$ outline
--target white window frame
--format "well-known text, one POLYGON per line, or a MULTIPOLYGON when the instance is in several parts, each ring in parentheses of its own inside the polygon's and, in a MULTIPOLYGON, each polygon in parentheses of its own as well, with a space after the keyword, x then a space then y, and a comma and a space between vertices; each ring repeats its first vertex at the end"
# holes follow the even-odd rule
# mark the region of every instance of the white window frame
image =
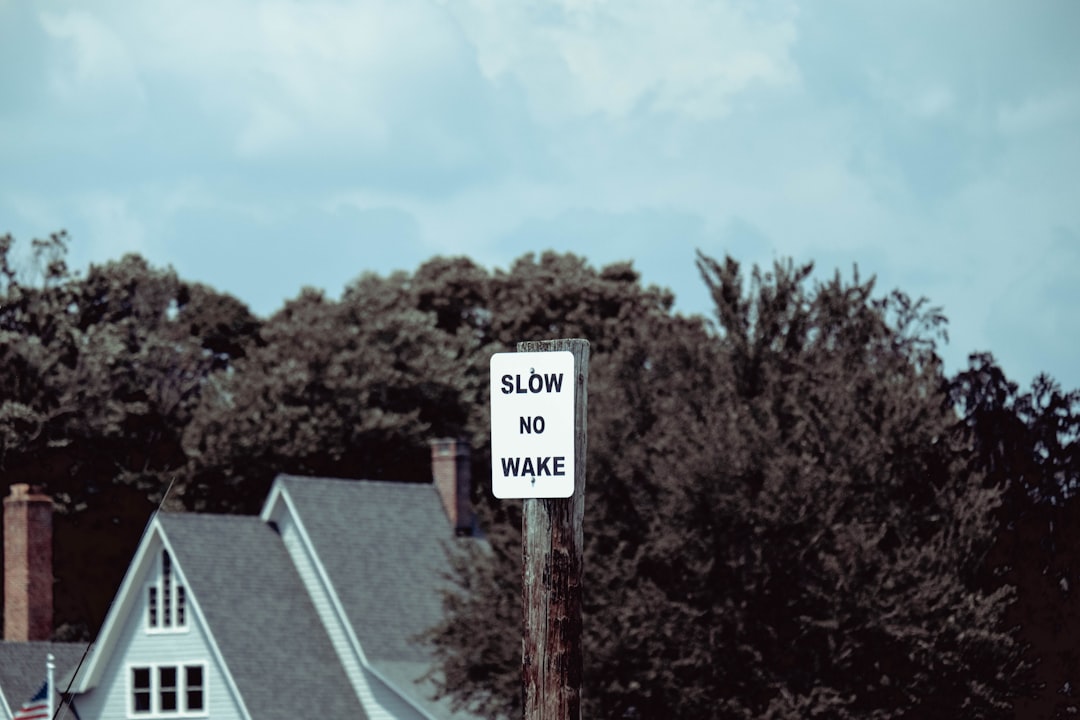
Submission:
POLYGON ((209 713, 207 687, 208 680, 207 673, 207 668, 205 663, 186 663, 178 666, 178 671, 183 673, 182 688, 182 699, 185 710, 183 711, 190 716, 206 715, 209 713), (197 667, 201 670, 201 684, 197 687, 202 697, 202 706, 201 710, 191 711, 188 707, 188 693, 192 690, 188 683, 188 670, 197 667))
POLYGON ((157 551, 149 581, 143 590, 143 613, 145 630, 150 634, 163 634, 186 633, 190 628, 190 601, 189 594, 180 579, 175 560, 170 556, 170 570, 167 597, 165 589, 164 559, 168 551, 163 548, 157 551), (153 616, 155 623, 151 625, 151 614, 150 589, 154 589, 155 603, 153 616), (183 624, 177 624, 182 618, 183 624), (170 622, 166 626, 166 618, 170 622))
POLYGON ((136 665, 130 665, 127 670, 127 693, 128 717, 144 717, 152 715, 154 703, 154 668, 146 666, 136 665), (140 687, 139 690, 148 694, 149 698, 149 709, 144 711, 136 709, 136 689, 134 677, 134 672, 144 670, 147 674, 148 685, 144 688, 140 687))
POLYGON ((134 719, 159 718, 196 718, 209 716, 209 683, 207 662, 203 660, 160 663, 128 663, 126 667, 127 685, 126 701, 127 717, 134 719), (173 669, 176 674, 176 684, 174 688, 177 700, 177 710, 161 710, 161 692, 160 677, 162 669, 173 669), (147 670, 150 675, 150 709, 146 711, 136 711, 135 706, 135 697, 134 674, 135 670, 147 670), (202 708, 198 710, 188 710, 187 670, 194 667, 201 669, 202 684, 199 688, 202 694, 202 708))

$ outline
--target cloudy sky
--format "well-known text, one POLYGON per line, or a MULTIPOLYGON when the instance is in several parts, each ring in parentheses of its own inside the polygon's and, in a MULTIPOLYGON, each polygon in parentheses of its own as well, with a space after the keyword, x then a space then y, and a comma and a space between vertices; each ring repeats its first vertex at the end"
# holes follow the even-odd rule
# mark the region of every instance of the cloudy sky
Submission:
POLYGON ((76 266, 133 252, 238 296, 264 315, 309 284, 335 295, 363 270, 413 269, 431 255, 464 254, 489 267, 506 267, 525 251, 574 250, 598 266, 630 258, 648 282, 672 288, 685 312, 709 312, 706 293, 694 267, 694 250, 764 265, 783 258, 815 261, 821 276, 852 269, 942 306, 951 323, 946 369, 958 370, 973 350, 990 350, 1022 386, 1044 370, 1070 388, 1080 387, 1080 3, 1073 0, 895 0, 776 0, 164 0, 160 2, 0 0, 0 233, 11 232, 22 245, 63 227, 71 233, 76 266))

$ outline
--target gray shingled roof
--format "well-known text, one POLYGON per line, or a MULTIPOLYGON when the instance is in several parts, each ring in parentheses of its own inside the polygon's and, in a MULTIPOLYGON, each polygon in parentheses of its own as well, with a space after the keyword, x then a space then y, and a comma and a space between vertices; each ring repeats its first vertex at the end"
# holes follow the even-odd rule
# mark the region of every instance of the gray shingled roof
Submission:
POLYGON ((429 682, 416 682, 433 666, 430 652, 415 639, 442 619, 442 590, 447 564, 446 543, 455 537, 434 485, 375 481, 358 481, 281 475, 278 479, 288 492, 370 663, 383 675, 437 717, 467 718, 471 715, 450 713, 448 701, 432 702, 433 688, 429 682))
POLYGON ((56 668, 54 676, 56 685, 61 692, 64 688, 62 682, 78 665, 87 647, 87 643, 15 642, 0 642, 0 688, 13 713, 40 689, 46 677, 46 659, 49 652, 54 655, 56 668))
POLYGON ((313 707, 321 717, 366 718, 298 575, 277 533, 257 517, 164 513, 158 516, 179 566, 236 683, 252 716, 261 720, 289 720, 310 715, 313 707))

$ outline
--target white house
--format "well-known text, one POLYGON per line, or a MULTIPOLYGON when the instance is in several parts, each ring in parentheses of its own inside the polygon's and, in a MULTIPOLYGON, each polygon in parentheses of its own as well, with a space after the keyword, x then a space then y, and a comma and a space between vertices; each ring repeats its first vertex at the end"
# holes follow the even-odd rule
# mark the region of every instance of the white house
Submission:
POLYGON ((439 621, 448 541, 471 532, 472 516, 468 509, 469 449, 453 440, 432 443, 434 484, 417 484, 278 476, 259 517, 161 512, 150 521, 94 646, 80 670, 57 675, 60 689, 71 680, 70 711, 76 718, 197 718, 271 720, 312 716, 377 720, 463 720, 472 716, 450 712, 448 702, 432 700, 433 686, 424 676, 433 668, 430 653, 414 639, 439 621))

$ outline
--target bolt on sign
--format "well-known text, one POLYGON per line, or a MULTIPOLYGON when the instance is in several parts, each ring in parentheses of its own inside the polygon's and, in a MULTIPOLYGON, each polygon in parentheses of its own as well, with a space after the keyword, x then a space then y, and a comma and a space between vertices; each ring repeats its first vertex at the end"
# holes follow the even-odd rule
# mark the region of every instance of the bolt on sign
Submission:
POLYGON ((493 494, 498 498, 568 498, 574 493, 574 421, 575 399, 574 355, 569 351, 551 352, 497 353, 492 356, 490 363, 492 482, 493 494))

